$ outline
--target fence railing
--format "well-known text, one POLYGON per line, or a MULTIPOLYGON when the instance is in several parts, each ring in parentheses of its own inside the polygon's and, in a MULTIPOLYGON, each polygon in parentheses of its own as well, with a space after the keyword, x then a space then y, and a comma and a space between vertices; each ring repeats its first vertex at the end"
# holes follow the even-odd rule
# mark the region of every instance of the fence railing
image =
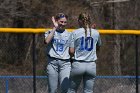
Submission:
MULTIPOLYGON (((51 28, 45 28, 47 29, 43 28, 0 28, 0 32, 4 32, 5 34, 5 32, 12 33, 40 33, 45 32, 49 30, 51 30, 51 28)), ((103 30, 99 29, 98 32, 99 30, 100 34, 120 34, 129 35, 127 34, 136 35, 140 35, 140 30, 110 30, 106 29, 108 30, 103 30)), ((70 32, 71 32, 76 29, 66 29, 70 32)))

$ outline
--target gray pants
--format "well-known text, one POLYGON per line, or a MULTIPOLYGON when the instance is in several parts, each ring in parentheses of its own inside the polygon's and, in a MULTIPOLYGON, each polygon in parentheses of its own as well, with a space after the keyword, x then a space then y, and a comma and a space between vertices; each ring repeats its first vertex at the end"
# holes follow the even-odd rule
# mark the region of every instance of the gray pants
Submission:
POLYGON ((49 93, 57 93, 57 86, 60 86, 60 89, 61 93, 67 93, 69 86, 69 79, 71 67, 71 64, 69 60, 65 60, 57 59, 49 57, 48 58, 47 72, 48 76, 48 89, 49 93))
POLYGON ((83 78, 83 93, 93 93, 93 89, 96 73, 96 63, 94 62, 73 62, 72 64, 71 75, 71 79, 70 88, 68 92, 69 93, 76 93, 80 84, 83 78))

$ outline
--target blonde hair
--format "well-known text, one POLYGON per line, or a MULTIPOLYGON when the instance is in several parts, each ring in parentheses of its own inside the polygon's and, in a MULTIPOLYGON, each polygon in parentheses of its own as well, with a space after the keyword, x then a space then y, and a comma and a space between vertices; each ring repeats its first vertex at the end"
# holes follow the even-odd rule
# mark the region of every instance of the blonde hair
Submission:
POLYGON ((85 29, 85 36, 87 36, 87 30, 89 27, 90 33, 90 37, 91 35, 91 22, 90 15, 88 13, 84 12, 84 13, 79 14, 78 21, 83 23, 82 24, 81 26, 85 29))

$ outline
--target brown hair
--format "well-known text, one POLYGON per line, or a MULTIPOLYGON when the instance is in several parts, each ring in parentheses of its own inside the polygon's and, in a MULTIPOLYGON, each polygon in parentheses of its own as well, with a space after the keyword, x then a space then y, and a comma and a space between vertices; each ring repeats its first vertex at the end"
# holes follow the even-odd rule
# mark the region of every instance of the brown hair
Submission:
POLYGON ((67 20, 68 16, 63 13, 58 13, 55 17, 56 20, 59 20, 61 18, 66 17, 67 20))
POLYGON ((90 32, 90 37, 91 35, 91 29, 90 25, 91 27, 91 22, 90 15, 89 14, 84 12, 84 13, 79 14, 78 21, 83 23, 81 25, 85 30, 85 36, 87 36, 87 28, 89 28, 90 32))

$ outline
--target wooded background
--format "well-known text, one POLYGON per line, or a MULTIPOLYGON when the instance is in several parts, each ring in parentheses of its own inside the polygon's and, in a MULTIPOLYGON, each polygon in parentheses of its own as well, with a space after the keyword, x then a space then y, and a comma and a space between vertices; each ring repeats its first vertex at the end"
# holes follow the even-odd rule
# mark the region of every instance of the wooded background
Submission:
MULTIPOLYGON (((122 29, 132 29, 136 30, 140 29, 140 0, 0 0, 0 27, 6 27, 29 28, 52 28, 51 16, 56 14, 62 12, 68 15, 69 19, 67 28, 78 28, 77 20, 78 14, 84 11, 88 11, 91 15, 93 24, 94 22, 97 26, 96 29, 115 29, 113 30, 122 29)), ((97 75, 135 75, 135 57, 136 59, 135 50, 135 42, 136 40, 135 35, 101 35, 102 41, 102 45, 101 50, 98 55, 97 68, 97 75)), ((33 41, 32 38, 32 34, 22 33, 0 33, 0 75, 32 75, 32 45, 33 41)), ((47 61, 45 51, 46 47, 44 43, 44 33, 36 34, 36 41, 37 63, 37 72, 36 70, 37 75, 45 75, 44 71, 47 61)), ((140 37, 138 41, 140 47, 140 37)), ((140 50, 139 52, 139 58, 140 56, 140 50)))

